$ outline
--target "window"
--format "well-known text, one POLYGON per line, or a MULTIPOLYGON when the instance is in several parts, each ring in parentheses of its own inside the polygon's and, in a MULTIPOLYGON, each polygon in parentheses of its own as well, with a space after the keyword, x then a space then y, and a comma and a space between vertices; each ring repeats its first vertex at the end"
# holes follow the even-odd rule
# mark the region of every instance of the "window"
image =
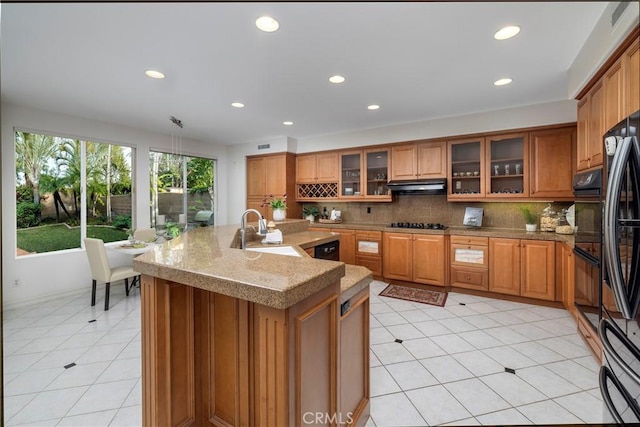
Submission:
POLYGON ((15 132, 16 183, 17 254, 22 255, 80 248, 83 236, 100 238, 106 242, 126 239, 131 226, 132 210, 132 151, 130 147, 27 132, 15 132))
POLYGON ((160 152, 150 152, 151 224, 160 230, 166 229, 169 236, 174 236, 181 231, 190 227, 213 224, 215 168, 215 160, 160 152))

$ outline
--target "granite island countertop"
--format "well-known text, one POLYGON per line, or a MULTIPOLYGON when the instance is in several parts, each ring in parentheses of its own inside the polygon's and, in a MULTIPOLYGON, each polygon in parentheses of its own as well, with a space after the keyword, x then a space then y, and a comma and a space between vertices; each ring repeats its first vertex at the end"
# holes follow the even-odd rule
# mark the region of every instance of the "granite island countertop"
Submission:
MULTIPOLYGON (((233 247, 237 235, 238 225, 226 225, 195 228, 134 259, 134 268, 140 273, 280 309, 287 308, 339 280, 342 294, 352 288, 360 289, 371 282, 371 272, 365 268, 346 265, 342 262, 312 259, 302 249, 300 257, 245 251, 233 247)), ((306 221, 287 220, 285 224, 279 224, 284 230, 284 244, 303 249, 336 240, 340 236, 327 232, 306 231, 306 221)), ((249 241, 248 246, 262 246, 258 240, 249 241)))

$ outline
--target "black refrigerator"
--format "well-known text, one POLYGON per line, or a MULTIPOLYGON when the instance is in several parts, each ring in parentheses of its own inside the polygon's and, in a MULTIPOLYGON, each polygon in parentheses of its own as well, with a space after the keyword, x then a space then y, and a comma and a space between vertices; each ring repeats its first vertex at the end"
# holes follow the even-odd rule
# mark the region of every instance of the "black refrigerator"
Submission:
POLYGON ((603 173, 602 230, 603 235, 602 246, 603 253, 602 260, 603 295, 602 314, 598 331, 604 350, 603 365, 600 371, 600 389, 609 412, 617 423, 640 423, 640 417, 640 215, 640 144, 638 136, 640 111, 633 114, 604 134, 605 158, 603 173), (606 305, 606 294, 611 295, 615 304, 606 305))

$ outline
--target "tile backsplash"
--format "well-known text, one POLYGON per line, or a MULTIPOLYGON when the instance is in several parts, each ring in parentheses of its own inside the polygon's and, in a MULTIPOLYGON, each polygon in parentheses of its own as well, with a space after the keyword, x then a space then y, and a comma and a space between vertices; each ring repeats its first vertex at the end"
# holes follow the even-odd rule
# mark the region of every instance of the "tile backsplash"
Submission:
MULTIPOLYGON (((539 217, 543 209, 547 206, 547 202, 481 202, 447 202, 446 196, 420 195, 395 195, 393 203, 332 202, 320 203, 316 204, 321 212, 325 206, 329 212, 333 208, 342 211, 343 223, 361 223, 384 224, 395 222, 441 223, 448 226, 462 226, 464 214, 466 207, 479 207, 484 209, 483 227, 492 227, 514 229, 524 229, 525 222, 519 207, 523 205, 529 206, 530 210, 539 217)), ((560 212, 562 208, 567 208, 573 203, 567 202, 553 202, 552 206, 556 212, 560 212)))

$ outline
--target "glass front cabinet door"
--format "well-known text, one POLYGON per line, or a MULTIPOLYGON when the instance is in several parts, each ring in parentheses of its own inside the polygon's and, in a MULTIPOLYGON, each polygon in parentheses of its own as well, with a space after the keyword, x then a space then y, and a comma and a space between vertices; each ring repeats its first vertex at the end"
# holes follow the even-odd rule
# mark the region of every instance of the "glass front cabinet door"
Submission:
POLYGON ((341 154, 340 163, 341 161, 341 169, 340 198, 362 198, 362 192, 361 180, 362 170, 362 151, 357 151, 353 152, 346 152, 341 154))
POLYGON ((389 149, 376 149, 342 152, 340 161, 341 167, 340 198, 359 200, 364 199, 378 201, 391 201, 391 193, 387 186, 389 170, 389 149))
POLYGON ((386 150, 370 150, 365 151, 366 170, 365 197, 375 199, 379 198, 384 199, 391 199, 390 189, 387 187, 389 168, 389 150, 385 149, 386 150))
POLYGON ((528 151, 528 139, 527 134, 511 134, 485 138, 486 142, 487 168, 486 172, 487 182, 487 197, 498 198, 519 198, 528 196, 528 158, 526 158, 528 151))
POLYGON ((449 166, 448 199, 476 199, 484 196, 485 192, 484 181, 484 138, 476 138, 467 140, 454 140, 448 142, 449 154, 450 161, 449 166))

